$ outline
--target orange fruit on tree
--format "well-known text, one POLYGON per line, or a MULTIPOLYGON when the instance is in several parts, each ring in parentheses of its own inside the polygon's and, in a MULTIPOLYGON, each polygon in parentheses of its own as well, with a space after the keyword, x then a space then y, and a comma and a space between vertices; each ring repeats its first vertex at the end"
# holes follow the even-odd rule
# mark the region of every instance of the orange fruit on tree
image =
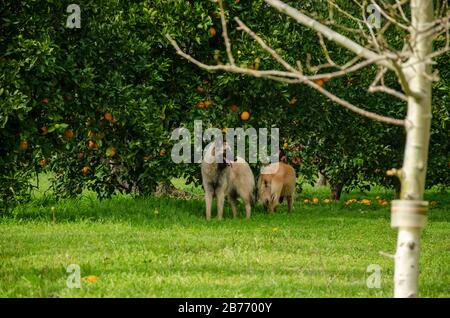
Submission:
POLYGON ((46 97, 47 98, 43 98, 41 102, 43 102, 41 103, 47 105, 49 103, 49 99, 46 97))
POLYGON ((238 110, 238 106, 235 104, 234 104, 230 106, 230 110, 233 112, 237 112, 238 110))
POLYGON ((111 112, 105 112, 104 117, 104 119, 110 122, 113 121, 114 118, 111 112))
POLYGON ((242 112, 240 116, 241 120, 245 121, 249 120, 250 116, 249 112, 245 111, 243 112, 242 112))
POLYGON ((47 164, 47 160, 45 159, 41 159, 40 161, 39 159, 39 164, 41 167, 45 167, 47 164))
POLYGON ((319 86, 324 86, 322 85, 326 82, 322 79, 318 79, 314 80, 314 83, 319 86))
POLYGON ((97 149, 98 147, 98 145, 96 144, 97 143, 91 140, 89 140, 88 143, 88 149, 93 150, 93 149, 97 149))
POLYGON ((74 137, 74 133, 72 129, 69 128, 65 130, 64 133, 64 138, 68 140, 72 139, 74 137))
POLYGON ((312 201, 313 201, 314 205, 315 204, 319 203, 319 199, 316 197, 314 197, 312 201))
POLYGON ((165 155, 166 154, 166 150, 164 149, 162 149, 159 151, 160 155, 165 155))
POLYGON ((42 135, 47 135, 48 133, 48 127, 46 126, 44 126, 39 129, 39 130, 42 135))
POLYGON ((213 103, 213 101, 209 99, 205 101, 204 102, 204 107, 206 108, 210 107, 213 103))
POLYGON ((214 27, 210 27, 209 29, 209 33, 213 38, 217 33, 217 32, 215 28, 214 27))
POLYGON ((90 169, 88 166, 84 166, 81 170, 81 172, 85 175, 87 175, 89 173, 90 169))
POLYGON ((199 93, 204 93, 205 89, 201 86, 199 86, 201 85, 197 86, 196 91, 199 93))
POLYGON ((197 102, 196 106, 200 108, 204 108, 205 106, 203 101, 199 101, 201 102, 197 102))
POLYGON ((26 140, 21 140, 19 144, 19 148, 24 151, 28 149, 29 145, 28 141, 26 140))
POLYGON ((115 147, 111 146, 112 147, 108 147, 106 151, 106 155, 110 157, 114 157, 116 155, 117 151, 117 149, 115 147))

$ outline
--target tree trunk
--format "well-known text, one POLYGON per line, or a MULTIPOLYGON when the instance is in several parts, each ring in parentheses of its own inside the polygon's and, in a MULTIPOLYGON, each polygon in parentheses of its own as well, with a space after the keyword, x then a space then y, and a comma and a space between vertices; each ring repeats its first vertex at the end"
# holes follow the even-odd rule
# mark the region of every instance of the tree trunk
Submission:
POLYGON ((331 189, 331 192, 332 200, 337 201, 339 201, 341 197, 341 195, 344 185, 344 183, 336 183, 338 184, 334 184, 330 185, 331 189))
POLYGON ((325 176, 325 175, 320 172, 319 171, 317 182, 316 180, 315 187, 322 187, 327 185, 327 180, 325 176))
POLYGON ((418 287, 420 232, 425 223, 426 202, 422 202, 425 186, 425 182, 431 121, 431 67, 425 63, 424 58, 432 52, 432 38, 418 32, 429 27, 429 23, 433 21, 433 1, 411 0, 411 13, 412 17, 411 40, 413 55, 403 68, 410 89, 413 94, 408 94, 408 106, 406 132, 406 141, 403 166, 398 175, 401 181, 401 189, 400 200, 393 202, 392 212, 392 225, 398 228, 398 234, 397 249, 395 258, 394 293, 395 298, 418 297, 418 287), (413 97, 414 93, 421 97, 413 97))

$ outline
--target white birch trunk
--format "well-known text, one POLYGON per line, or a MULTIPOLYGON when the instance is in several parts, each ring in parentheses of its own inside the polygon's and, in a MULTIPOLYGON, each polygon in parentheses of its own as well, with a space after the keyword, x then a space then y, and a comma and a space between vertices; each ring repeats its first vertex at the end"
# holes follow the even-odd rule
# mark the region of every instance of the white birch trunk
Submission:
POLYGON ((421 229, 424 225, 426 204, 422 202, 424 194, 431 121, 431 67, 425 63, 424 57, 432 52, 432 39, 419 33, 423 30, 433 21, 433 0, 411 0, 411 12, 412 16, 411 41, 414 55, 406 65, 413 65, 404 68, 411 91, 422 96, 418 98, 409 96, 406 131, 407 132, 403 166, 399 175, 401 182, 401 200, 416 200, 417 205, 411 204, 405 204, 400 214, 396 215, 393 209, 393 226, 398 227, 398 239, 395 260, 394 289, 394 297, 398 298, 413 297, 418 297, 419 251, 421 229), (417 217, 421 212, 424 217, 417 217))

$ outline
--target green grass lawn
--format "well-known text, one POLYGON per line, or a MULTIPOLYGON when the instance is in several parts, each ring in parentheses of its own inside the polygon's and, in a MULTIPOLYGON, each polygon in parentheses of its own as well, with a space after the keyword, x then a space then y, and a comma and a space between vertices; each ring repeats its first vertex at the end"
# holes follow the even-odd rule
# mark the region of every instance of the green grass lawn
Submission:
MULTIPOLYGON (((129 196, 119 196, 100 202, 89 192, 78 199, 55 202, 51 195, 40 190, 31 203, 18 207, 0 219, 0 297, 392 297, 393 259, 380 255, 380 251, 393 254, 395 248, 396 232, 390 228, 389 207, 378 205, 375 196, 391 199, 391 194, 380 188, 368 194, 356 192, 344 195, 343 201, 338 203, 303 204, 303 198, 326 198, 329 194, 327 189, 308 188, 299 196, 292 214, 287 214, 285 204, 276 214, 268 215, 258 206, 249 221, 245 220, 241 204, 239 219, 232 219, 229 207, 225 210, 225 220, 205 222, 204 217, 204 205, 201 199, 183 200, 155 197, 136 199, 129 196), (82 289, 69 289, 66 285, 68 274, 65 269, 71 264, 79 264, 83 279, 94 274, 98 279, 94 282, 82 280, 82 289), (380 290, 366 287, 367 268, 371 263, 381 266, 382 281, 380 290), (374 202, 370 206, 357 203, 347 206, 343 203, 350 198, 369 198, 374 202)), ((431 191, 427 193, 427 200, 439 201, 430 210, 429 225, 424 229, 421 259, 420 291, 422 297, 450 297, 450 194, 431 191)), ((201 194, 197 189, 192 188, 196 195, 201 194)))

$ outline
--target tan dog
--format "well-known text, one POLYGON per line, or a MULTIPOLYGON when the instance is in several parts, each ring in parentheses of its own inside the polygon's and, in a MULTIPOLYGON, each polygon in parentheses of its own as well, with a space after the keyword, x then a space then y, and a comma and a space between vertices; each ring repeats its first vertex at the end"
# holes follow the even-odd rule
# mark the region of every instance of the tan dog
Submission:
POLYGON ((296 179, 296 174, 294 168, 287 164, 280 162, 276 163, 273 163, 263 168, 260 176, 258 180, 258 190, 259 200, 270 213, 276 210, 278 203, 282 203, 283 199, 287 198, 288 210, 290 213, 292 210, 294 198, 293 197, 295 189, 296 179))
POLYGON ((237 217, 237 209, 236 205, 238 197, 241 197, 245 206, 247 220, 251 215, 251 206, 254 201, 254 195, 255 183, 253 174, 249 165, 244 159, 237 157, 235 161, 226 159, 226 152, 227 146, 224 144, 216 148, 213 146, 206 150, 204 158, 201 164, 202 182, 205 193, 206 213, 206 218, 208 221, 211 217, 211 209, 213 197, 217 197, 217 215, 218 219, 222 219, 223 215, 223 208, 225 196, 227 196, 231 206, 233 217, 237 217))

